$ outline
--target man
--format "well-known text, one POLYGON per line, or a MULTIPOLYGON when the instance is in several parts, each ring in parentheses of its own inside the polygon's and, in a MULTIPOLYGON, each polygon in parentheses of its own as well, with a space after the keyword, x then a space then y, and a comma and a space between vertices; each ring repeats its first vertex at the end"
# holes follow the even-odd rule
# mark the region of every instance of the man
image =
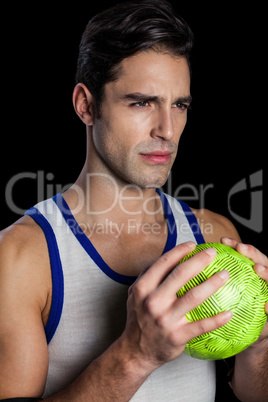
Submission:
MULTIPOLYGON (((184 21, 174 16, 170 6, 164 1, 145 1, 141 3, 124 3, 102 13, 91 20, 82 38, 73 101, 76 112, 87 127, 87 158, 83 169, 75 184, 67 191, 39 204, 27 212, 26 216, 2 232, 0 260, 0 363, 1 371, 0 398, 43 398, 49 401, 103 401, 107 400, 134 401, 168 400, 213 401, 215 396, 215 363, 193 359, 182 352, 190 339, 226 324, 231 318, 230 311, 193 323, 186 321, 185 314, 204 301, 228 281, 228 271, 217 274, 179 299, 176 295, 177 290, 206 267, 215 257, 215 249, 204 251, 177 267, 178 261, 194 249, 196 243, 221 241, 253 259, 257 273, 268 282, 268 258, 251 246, 243 245, 233 225, 225 218, 209 211, 196 211, 195 216, 188 206, 158 191, 166 181, 176 156, 179 140, 187 121, 187 110, 191 102, 189 56, 192 44, 192 32, 184 21), (214 229, 207 234, 202 234, 197 222, 199 218, 214 229)), ((267 399, 267 374, 268 332, 267 324, 258 341, 236 358, 232 385, 239 398, 246 401, 263 401, 267 399)))

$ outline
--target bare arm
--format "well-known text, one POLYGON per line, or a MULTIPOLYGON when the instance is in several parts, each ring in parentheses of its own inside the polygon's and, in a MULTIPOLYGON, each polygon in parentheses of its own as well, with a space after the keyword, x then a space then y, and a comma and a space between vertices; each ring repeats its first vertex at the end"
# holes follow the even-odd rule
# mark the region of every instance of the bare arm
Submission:
POLYGON ((42 269, 34 268, 29 262, 29 257, 33 256, 35 252, 23 239, 27 232, 17 225, 12 231, 7 231, 0 239, 0 373, 0 398, 25 397, 39 397, 44 391, 48 365, 48 353, 42 318, 42 311, 46 303, 46 296, 43 285, 45 281, 42 269))
MULTIPOLYGON (((236 356, 234 373, 232 381, 232 388, 239 399, 244 402, 265 402, 268 398, 268 322, 267 322, 259 339, 254 344, 244 351, 236 356)), ((268 261, 267 257, 254 247, 249 245, 242 245, 233 240, 225 240, 223 242, 237 249, 240 253, 245 255, 255 262, 255 269, 259 276, 263 278, 268 283, 268 261)), ((268 302, 267 300, 266 311, 268 315, 268 302)))
MULTIPOLYGON (((268 323, 267 323, 258 341, 246 350, 236 356, 235 363, 235 367, 231 385, 234 392, 241 401, 246 402, 258 402, 267 401, 268 396, 268 323)), ((243 254, 251 259, 255 262, 255 269, 259 276, 263 278, 268 284, 268 261, 267 257, 254 247, 249 245, 244 249, 240 238, 236 230, 230 221, 224 217, 207 210, 198 210, 196 215, 200 222, 203 223, 205 240, 208 242, 218 242, 222 240, 223 243, 237 249, 239 253, 243 254), (211 222, 213 229, 206 232, 206 228, 210 229, 211 222), (260 271, 260 265, 265 269, 260 271), (228 235, 228 238, 221 238, 228 235)), ((266 305, 266 311, 268 315, 268 302, 266 305)))

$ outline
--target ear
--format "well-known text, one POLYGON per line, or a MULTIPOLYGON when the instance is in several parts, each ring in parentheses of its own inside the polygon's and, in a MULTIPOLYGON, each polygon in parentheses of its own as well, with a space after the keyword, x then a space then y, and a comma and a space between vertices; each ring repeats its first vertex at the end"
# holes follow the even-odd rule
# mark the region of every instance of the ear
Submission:
POLYGON ((86 125, 91 126, 94 124, 95 116, 95 103, 93 95, 91 93, 84 84, 78 83, 74 89, 73 96, 73 102, 74 108, 77 114, 80 118, 86 125))

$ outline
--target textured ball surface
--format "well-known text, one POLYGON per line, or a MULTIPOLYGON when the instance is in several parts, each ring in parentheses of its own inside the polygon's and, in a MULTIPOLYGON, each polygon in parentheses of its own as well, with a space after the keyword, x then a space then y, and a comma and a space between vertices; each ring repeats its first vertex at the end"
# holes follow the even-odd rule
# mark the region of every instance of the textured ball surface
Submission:
POLYGON ((212 247, 217 250, 217 256, 212 263, 199 274, 178 291, 177 296, 181 297, 185 292, 203 282, 214 274, 222 270, 228 270, 230 278, 226 284, 199 306, 186 314, 186 318, 190 321, 196 321, 204 318, 213 316, 221 312, 228 310, 232 311, 233 315, 232 319, 224 326, 208 333, 197 337, 188 342, 185 349, 185 353, 193 357, 205 360, 215 360, 227 358, 237 354, 245 349, 258 339, 267 320, 267 316, 265 312, 265 304, 268 300, 268 285, 255 272, 253 268, 254 264, 251 260, 236 251, 230 247, 217 243, 205 243, 197 246, 195 250, 181 260, 180 263, 202 250, 212 247))

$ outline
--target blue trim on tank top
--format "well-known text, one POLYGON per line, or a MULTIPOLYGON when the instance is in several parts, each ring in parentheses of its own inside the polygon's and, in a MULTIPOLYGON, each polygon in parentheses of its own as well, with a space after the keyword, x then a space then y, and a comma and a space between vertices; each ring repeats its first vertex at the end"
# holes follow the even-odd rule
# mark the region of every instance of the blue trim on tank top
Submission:
POLYGON ((58 247, 55 235, 53 230, 50 224, 47 220, 37 208, 33 207, 26 211, 24 215, 29 215, 42 229, 45 235, 48 247, 49 254, 51 267, 52 283, 52 298, 51 309, 48 321, 45 328, 45 332, 47 341, 47 344, 49 344, 54 335, 59 324, 62 312, 64 299, 64 281, 61 261, 58 247))
MULTIPOLYGON (((59 193, 52 198, 55 203, 58 207, 64 218, 67 224, 77 239, 85 250, 103 272, 112 279, 120 283, 125 285, 129 285, 133 284, 137 277, 120 274, 111 269, 108 265, 102 258, 90 240, 85 234, 81 228, 78 224, 71 211, 67 203, 60 193, 59 193)), ((177 231, 174 217, 167 200, 163 193, 157 191, 161 198, 168 223, 169 230, 166 244, 163 253, 164 253, 175 247, 177 238, 177 231)))
MULTIPOLYGON (((60 256, 56 238, 53 230, 50 224, 47 220, 37 208, 33 207, 24 213, 30 216, 43 229, 47 242, 51 266, 52 282, 53 289, 52 294, 52 299, 51 310, 48 321, 45 328, 45 332, 48 345, 53 337, 59 324, 62 312, 64 299, 64 280, 60 256)), ((125 285, 130 285, 136 280, 137 276, 128 276, 116 273, 108 266, 99 254, 91 242, 81 229, 74 217, 68 205, 60 193, 52 198, 55 203, 61 212, 66 222, 77 239, 86 251, 104 273, 114 280, 125 285)), ((168 226, 168 238, 163 253, 164 253, 175 247, 177 239, 177 230, 175 221, 172 210, 166 197, 163 193, 157 190, 162 202, 168 226)), ((195 237, 197 244, 205 243, 203 236, 196 218, 188 205, 178 200, 187 218, 192 231, 195 237)))
POLYGON ((166 197, 163 192, 162 192, 157 189, 156 191, 158 195, 159 195, 163 206, 166 219, 167 220, 168 234, 167 240, 163 254, 176 246, 177 238, 177 227, 173 213, 168 201, 166 197))
POLYGON ((179 201, 180 204, 182 208, 190 226, 193 234, 196 240, 197 245, 198 244, 202 244, 206 242, 205 241, 201 231, 201 229, 195 216, 190 208, 187 204, 182 201, 179 201))

